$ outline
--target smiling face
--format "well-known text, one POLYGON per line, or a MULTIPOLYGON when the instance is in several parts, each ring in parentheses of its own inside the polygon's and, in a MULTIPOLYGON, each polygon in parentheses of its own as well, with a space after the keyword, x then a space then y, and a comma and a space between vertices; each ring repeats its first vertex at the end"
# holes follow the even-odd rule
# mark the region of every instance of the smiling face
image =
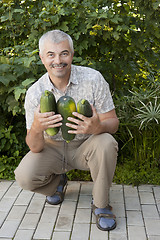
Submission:
POLYGON ((70 76, 72 60, 73 60, 73 55, 74 55, 70 48, 68 40, 63 41, 59 43, 55 43, 49 40, 46 40, 44 46, 43 50, 40 55, 40 57, 53 83, 57 80, 60 79, 62 80, 63 79, 66 81, 68 81, 70 76))

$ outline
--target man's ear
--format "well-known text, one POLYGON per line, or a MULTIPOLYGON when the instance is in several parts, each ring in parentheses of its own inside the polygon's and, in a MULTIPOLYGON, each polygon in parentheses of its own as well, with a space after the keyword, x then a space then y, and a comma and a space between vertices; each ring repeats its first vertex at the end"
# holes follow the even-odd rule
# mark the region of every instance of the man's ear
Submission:
POLYGON ((39 56, 43 64, 45 64, 43 62, 43 58, 41 54, 39 52, 39 56))
POLYGON ((72 59, 73 61, 74 53, 74 52, 72 52, 72 59))

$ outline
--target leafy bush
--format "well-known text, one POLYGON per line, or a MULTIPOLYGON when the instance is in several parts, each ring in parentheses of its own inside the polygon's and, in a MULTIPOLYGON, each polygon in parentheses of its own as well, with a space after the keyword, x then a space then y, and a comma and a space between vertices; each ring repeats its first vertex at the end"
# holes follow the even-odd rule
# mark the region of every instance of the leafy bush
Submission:
POLYGON ((21 161, 22 157, 26 152, 28 150, 26 145, 24 141, 25 137, 25 131, 21 131, 24 129, 25 124, 24 117, 16 123, 13 120, 12 124, 14 125, 8 124, 8 127, 6 127, 7 124, 2 123, 2 125, 0 125, 0 171, 0 178, 5 179, 12 179, 14 178, 14 174, 13 172, 15 168, 19 163, 21 161))

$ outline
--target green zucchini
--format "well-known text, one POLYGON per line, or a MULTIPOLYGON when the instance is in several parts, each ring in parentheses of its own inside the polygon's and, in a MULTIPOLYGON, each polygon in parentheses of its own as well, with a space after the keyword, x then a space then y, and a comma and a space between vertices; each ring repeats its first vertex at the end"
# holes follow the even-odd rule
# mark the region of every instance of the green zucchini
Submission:
POLYGON ((67 126, 66 125, 67 122, 70 122, 66 119, 69 117, 75 117, 71 114, 74 112, 76 112, 76 106, 75 102, 73 98, 69 96, 61 96, 57 102, 57 110, 60 115, 61 113, 62 119, 63 117, 61 129, 62 133, 62 136, 64 140, 68 143, 74 139, 75 135, 76 134, 69 134, 68 131, 73 129, 67 126))
POLYGON ((82 99, 78 101, 77 106, 77 112, 87 117, 92 117, 93 113, 90 103, 89 104, 88 100, 82 99))
MULTIPOLYGON (((53 93, 47 90, 45 90, 45 92, 41 95, 40 102, 40 109, 41 113, 50 112, 54 111, 53 112, 57 113, 57 109, 55 97, 53 93)), ((59 130, 59 128, 57 127, 55 128, 48 128, 46 131, 47 134, 51 136, 53 136, 57 134, 59 130)))

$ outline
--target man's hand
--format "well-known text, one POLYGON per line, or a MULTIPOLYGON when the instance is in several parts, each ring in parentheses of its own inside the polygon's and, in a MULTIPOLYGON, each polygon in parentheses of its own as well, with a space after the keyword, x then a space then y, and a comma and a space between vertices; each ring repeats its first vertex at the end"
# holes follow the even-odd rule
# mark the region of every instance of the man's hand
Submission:
POLYGON ((43 131, 44 131, 49 128, 52 128, 61 126, 63 124, 59 121, 63 120, 60 114, 56 114, 53 112, 40 113, 40 104, 36 109, 34 113, 34 120, 32 126, 30 127, 32 128, 27 130, 26 142, 29 147, 31 151, 36 153, 42 151, 44 147, 45 142, 44 139, 43 131))
POLYGON ((68 120, 72 123, 66 123, 67 126, 73 128, 73 130, 69 130, 68 133, 75 134, 96 134, 99 127, 101 123, 99 116, 97 113, 96 109, 92 106, 93 114, 93 116, 89 118, 90 117, 85 117, 85 116, 76 112, 71 113, 77 118, 68 117, 68 120))
POLYGON ((60 114, 56 114, 53 112, 40 113, 40 104, 35 111, 34 116, 34 121, 32 125, 32 128, 38 133, 42 132, 49 128, 53 128, 61 126, 63 124, 59 121, 62 121, 62 118, 60 114))

